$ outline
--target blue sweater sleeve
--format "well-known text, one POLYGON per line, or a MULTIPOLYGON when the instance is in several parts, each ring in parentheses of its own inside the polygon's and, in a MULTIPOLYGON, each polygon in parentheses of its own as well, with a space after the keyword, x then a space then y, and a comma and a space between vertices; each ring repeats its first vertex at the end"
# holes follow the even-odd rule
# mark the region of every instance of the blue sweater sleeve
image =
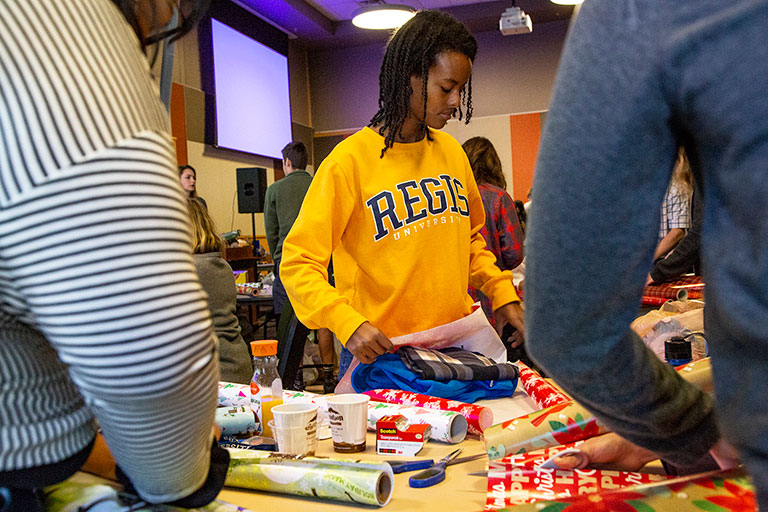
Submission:
POLYGON ((527 342, 532 356, 565 390, 604 421, 613 431, 675 463, 688 464, 702 457, 718 437, 711 398, 681 380, 673 369, 659 360, 628 327, 637 312, 643 284, 649 270, 658 226, 659 208, 670 177, 678 143, 670 121, 673 115, 666 91, 668 86, 662 60, 666 13, 638 1, 595 0, 585 4, 569 36, 557 76, 554 95, 538 159, 531 216, 526 306, 527 342))

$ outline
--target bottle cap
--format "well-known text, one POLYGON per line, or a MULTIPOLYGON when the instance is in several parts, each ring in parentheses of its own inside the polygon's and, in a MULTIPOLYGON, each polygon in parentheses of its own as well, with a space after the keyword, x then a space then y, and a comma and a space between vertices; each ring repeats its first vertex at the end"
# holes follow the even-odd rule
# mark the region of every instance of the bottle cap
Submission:
POLYGON ((665 357, 667 361, 674 360, 690 360, 692 357, 691 343, 680 336, 675 336, 665 341, 665 357))
POLYGON ((278 342, 277 340, 257 340, 250 343, 252 353, 254 357, 276 355, 278 342))

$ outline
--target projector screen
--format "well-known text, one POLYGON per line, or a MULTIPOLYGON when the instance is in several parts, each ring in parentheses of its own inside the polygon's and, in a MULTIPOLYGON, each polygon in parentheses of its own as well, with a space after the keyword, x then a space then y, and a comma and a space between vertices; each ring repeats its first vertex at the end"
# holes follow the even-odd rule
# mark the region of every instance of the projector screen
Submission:
POLYGON ((282 160, 281 150, 292 138, 287 57, 215 19, 211 19, 211 26, 216 118, 216 146, 247 152, 282 160))

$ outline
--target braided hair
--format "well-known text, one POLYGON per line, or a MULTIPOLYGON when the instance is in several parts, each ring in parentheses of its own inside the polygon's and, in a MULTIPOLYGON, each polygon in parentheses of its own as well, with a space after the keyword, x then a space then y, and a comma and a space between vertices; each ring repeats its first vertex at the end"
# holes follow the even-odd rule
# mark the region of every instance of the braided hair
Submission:
MULTIPOLYGON (((409 113, 410 97, 413 92, 410 79, 413 75, 422 77, 423 114, 421 127, 426 133, 427 139, 431 140, 426 122, 427 98, 427 86, 430 68, 436 64, 438 55, 446 51, 452 51, 465 55, 473 62, 477 49, 477 44, 475 39, 465 26, 448 14, 434 10, 425 10, 418 13, 394 33, 387 45, 379 76, 380 93, 377 112, 370 121, 371 126, 380 125, 379 130, 385 137, 385 146, 380 154, 382 158, 388 148, 392 147, 409 113)), ((466 89, 461 90, 458 117, 468 123, 472 115, 471 74, 466 89), (465 105, 465 113, 461 108, 465 105)))

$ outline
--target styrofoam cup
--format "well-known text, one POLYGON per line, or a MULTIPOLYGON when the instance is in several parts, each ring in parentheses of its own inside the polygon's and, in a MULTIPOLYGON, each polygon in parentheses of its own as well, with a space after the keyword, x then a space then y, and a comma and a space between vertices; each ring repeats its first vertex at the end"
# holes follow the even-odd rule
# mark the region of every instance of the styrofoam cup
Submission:
POLYGON ((272 412, 275 424, 279 427, 306 427, 311 421, 316 424, 318 415, 318 405, 311 403, 285 403, 272 408, 272 412))
POLYGON ((276 425, 274 420, 269 422, 279 453, 298 455, 307 455, 311 456, 315 455, 317 444, 317 435, 316 420, 305 426, 283 427, 276 425))

